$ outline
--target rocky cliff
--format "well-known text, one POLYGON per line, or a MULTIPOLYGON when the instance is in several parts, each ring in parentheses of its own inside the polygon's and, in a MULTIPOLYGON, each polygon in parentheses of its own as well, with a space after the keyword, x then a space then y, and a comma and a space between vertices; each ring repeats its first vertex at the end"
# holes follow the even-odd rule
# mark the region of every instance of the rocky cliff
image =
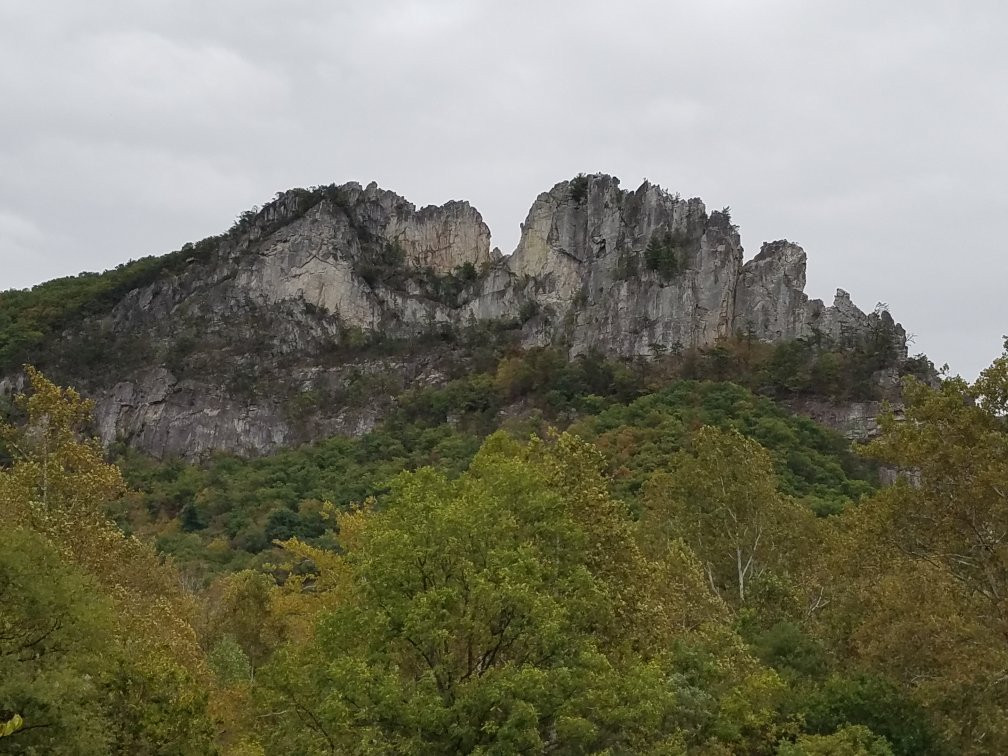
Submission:
POLYGON ((228 234, 183 249, 184 266, 130 292, 109 311, 66 331, 51 360, 59 377, 79 385, 96 398, 99 431, 105 441, 122 440, 154 454, 197 456, 215 449, 253 455, 329 433, 361 434, 372 426, 397 388, 443 379, 443 346, 415 347, 421 337, 491 324, 509 328, 524 345, 562 344, 573 356, 594 351, 626 358, 645 358, 711 344, 739 333, 765 342, 805 338, 852 345, 878 336, 891 340, 898 358, 906 358, 905 332, 884 312, 865 314, 840 290, 831 307, 804 295, 806 256, 801 247, 783 240, 767 244, 745 264, 738 233, 727 211, 708 212, 700 199, 683 199, 649 183, 625 192, 614 177, 594 174, 559 183, 533 202, 514 253, 505 257, 490 248, 490 232, 477 211, 463 201, 419 209, 393 192, 356 184, 286 192, 257 212, 245 214, 228 234), (378 340, 414 345, 378 359, 356 348, 378 340), (84 349, 112 368, 98 371, 68 357, 84 349), (373 389, 350 400, 363 375, 373 389))
POLYGON ((700 199, 683 200, 647 182, 631 193, 619 188, 618 178, 598 175, 561 183, 536 199, 522 228, 521 238, 515 253, 498 264, 501 270, 488 278, 476 297, 462 311, 478 318, 514 315, 523 302, 534 302, 544 313, 527 337, 529 341, 563 341, 574 355, 592 350, 628 357, 648 357, 658 351, 707 345, 740 332, 768 342, 816 336, 851 344, 886 326, 905 358, 905 333, 885 312, 866 314, 853 305, 848 294, 840 289, 831 308, 804 295, 806 256, 801 247, 786 241, 767 242, 756 257, 744 265, 739 233, 726 212, 707 212, 700 199))

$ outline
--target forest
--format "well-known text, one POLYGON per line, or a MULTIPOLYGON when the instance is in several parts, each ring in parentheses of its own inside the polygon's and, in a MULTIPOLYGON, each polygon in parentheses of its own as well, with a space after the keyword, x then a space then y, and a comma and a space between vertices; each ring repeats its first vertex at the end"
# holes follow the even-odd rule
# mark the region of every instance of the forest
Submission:
POLYGON ((987 754, 1008 752, 1008 342, 1004 353, 974 381, 903 379, 903 415, 885 414, 877 439, 857 446, 751 390, 771 377, 834 381, 838 393, 854 390, 840 365, 824 377, 799 349, 764 355, 758 367, 728 381, 696 372, 650 383, 615 365, 558 362, 549 351, 504 356, 494 371, 404 394, 383 424, 360 439, 335 438, 253 460, 218 455, 199 464, 148 458, 125 448, 104 449, 92 434, 91 402, 28 366, 29 381, 0 432, 0 752, 32 754, 780 754, 987 754), (518 402, 528 411, 501 423, 501 411, 518 402))

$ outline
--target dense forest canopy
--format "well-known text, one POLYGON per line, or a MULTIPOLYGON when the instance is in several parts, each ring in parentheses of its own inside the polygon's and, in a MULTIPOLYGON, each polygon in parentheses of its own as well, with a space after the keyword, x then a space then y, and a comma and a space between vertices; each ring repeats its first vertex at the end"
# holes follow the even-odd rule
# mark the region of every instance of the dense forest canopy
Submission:
POLYGON ((471 375, 442 386, 410 391, 400 396, 397 410, 378 428, 359 439, 336 437, 267 457, 248 460, 219 454, 203 464, 155 460, 122 447, 118 458, 132 490, 113 507, 122 525, 132 532, 156 536, 161 549, 174 555, 194 572, 234 569, 274 560, 272 544, 293 537, 326 540, 323 502, 342 508, 383 491, 388 480, 400 471, 432 465, 454 476, 463 471, 507 408, 521 402, 526 412, 504 424, 512 434, 523 438, 574 421, 573 432, 595 443, 604 454, 612 487, 637 512, 642 487, 652 473, 664 467, 695 425, 737 428, 770 449, 783 488, 820 514, 836 511, 875 487, 875 466, 852 453, 846 439, 735 384, 709 381, 675 380, 654 391, 619 364, 597 360, 561 361, 554 351, 535 351, 503 360, 495 373, 471 375))
POLYGON ((1008 565, 1003 535, 1008 516, 1008 349, 976 381, 904 382, 905 417, 883 416, 879 438, 853 452, 843 439, 734 383, 676 379, 653 386, 615 368, 551 362, 549 352, 510 356, 494 372, 407 394, 383 426, 359 440, 335 439, 255 461, 220 456, 200 465, 151 460, 119 449, 114 464, 88 432, 91 403, 29 368, 30 386, 0 434, 0 609, 0 750, 17 753, 402 753, 984 754, 1007 751, 1008 565), (499 427, 499 412, 517 400, 530 410, 499 427), (879 465, 898 473, 894 484, 878 485, 879 465))

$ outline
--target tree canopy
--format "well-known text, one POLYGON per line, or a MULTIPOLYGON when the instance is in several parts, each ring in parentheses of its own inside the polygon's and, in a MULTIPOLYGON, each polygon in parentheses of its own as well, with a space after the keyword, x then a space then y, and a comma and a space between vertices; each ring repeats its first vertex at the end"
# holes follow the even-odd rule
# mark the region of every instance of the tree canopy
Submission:
POLYGON ((860 448, 863 464, 835 437, 730 384, 679 381, 656 391, 588 399, 593 373, 539 362, 502 364, 497 377, 412 394, 387 426, 358 441, 338 440, 254 462, 220 458, 204 466, 126 458, 126 476, 89 434, 90 402, 29 368, 29 391, 17 400, 19 421, 0 426, 0 751, 17 753, 568 754, 980 754, 1008 752, 1008 567, 1004 542, 1008 510, 1008 344, 1005 353, 973 383, 953 378, 934 386, 906 379, 903 413, 883 416, 879 438, 860 448), (583 410, 564 432, 530 421, 489 433, 496 401, 534 390, 541 374, 566 375, 576 387, 561 401, 583 410), (165 554, 170 529, 220 559, 214 572, 195 572, 165 554), (235 558, 240 532, 253 524, 272 540, 258 562, 235 558), (872 464, 884 466, 896 481, 881 488, 871 481, 872 464), (438 419, 455 403, 464 406, 454 428, 438 419))

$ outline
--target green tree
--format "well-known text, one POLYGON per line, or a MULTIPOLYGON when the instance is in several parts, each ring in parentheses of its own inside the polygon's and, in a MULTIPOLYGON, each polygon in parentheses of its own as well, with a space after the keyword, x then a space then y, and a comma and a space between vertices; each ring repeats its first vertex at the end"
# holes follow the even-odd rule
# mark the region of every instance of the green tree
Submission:
POLYGON ((875 498, 874 505, 887 521, 886 537, 894 547, 911 558, 942 566, 969 590, 986 599, 992 617, 1008 634, 1008 533, 1003 526, 1008 519, 1008 426, 1004 414, 1004 399, 1008 392, 1008 351, 971 386, 959 378, 944 381, 938 389, 908 378, 904 385, 905 421, 890 414, 881 419, 882 435, 865 449, 868 454, 908 474, 875 498))
POLYGON ((524 447, 498 434, 488 440, 467 473, 453 481, 429 469, 400 476, 378 510, 372 506, 339 518, 345 576, 339 601, 321 614, 310 642, 282 650, 259 677, 266 680, 268 711, 289 710, 292 716, 272 722, 273 747, 310 752, 391 753, 677 752, 687 741, 699 743, 724 737, 741 744, 764 735, 768 717, 763 704, 775 684, 735 646, 737 678, 726 682, 723 672, 704 667, 700 660, 724 651, 712 632, 706 651, 681 630, 677 644, 654 645, 654 625, 664 617, 683 614, 659 601, 654 569, 635 546, 633 525, 624 506, 607 494, 598 453, 569 435, 524 447), (734 716, 733 729, 717 716, 722 706, 734 716), (719 703, 716 684, 720 684, 725 701, 719 703))
POLYGON ((808 694, 803 707, 806 731, 820 735, 827 735, 848 725, 860 725, 885 738, 895 755, 904 756, 943 753, 939 737, 930 715, 905 690, 893 682, 877 675, 860 674, 851 677, 833 676, 808 694))
POLYGON ((664 233, 656 233, 649 240, 644 252, 644 262, 650 270, 656 271, 664 282, 669 282, 687 267, 687 252, 684 245, 689 241, 688 236, 682 233, 674 234, 666 230, 664 233))
POLYGON ((210 747, 212 732, 208 716, 205 662, 192 625, 194 601, 181 590, 178 574, 158 556, 151 546, 124 534, 105 514, 107 506, 125 490, 120 470, 105 461, 99 442, 86 434, 93 406, 73 390, 58 387, 35 370, 27 368, 31 391, 16 400, 26 419, 22 426, 0 425, 0 437, 11 463, 0 468, 0 506, 10 527, 32 531, 50 545, 68 567, 92 579, 113 609, 110 636, 114 641, 115 674, 102 681, 111 718, 106 724, 113 747, 129 752, 146 752, 165 743, 179 743, 197 753, 210 747))
POLYGON ((2 751, 15 753, 104 754, 111 747, 110 724, 103 685, 110 675, 116 651, 111 635, 113 616, 111 602, 101 596, 94 581, 64 563, 54 548, 42 537, 24 528, 4 528, 0 530, 0 722, 7 723, 17 716, 21 726, 8 733, 2 751))
POLYGON ((780 561, 781 541, 805 514, 797 504, 779 492, 771 457, 759 444, 735 431, 705 426, 694 432, 686 447, 673 458, 669 472, 656 474, 650 482, 644 499, 651 532, 660 537, 683 537, 701 559, 711 588, 741 604, 749 598, 753 584, 764 570, 780 561))
POLYGON ((860 725, 852 725, 840 729, 830 735, 803 735, 795 741, 782 744, 777 752, 778 756, 892 756, 893 752, 885 739, 876 735, 868 728, 860 725))
POLYGON ((904 385, 904 418, 889 414, 881 419, 881 435, 865 449, 870 456, 902 473, 897 481, 836 520, 836 551, 828 566, 832 584, 832 602, 823 615, 823 634, 850 664, 864 666, 895 681, 913 699, 922 703, 934 722, 939 737, 956 753, 990 753, 1008 750, 1008 692, 1004 671, 1008 666, 1008 551, 1004 527, 1008 517, 1008 435, 1002 401, 1008 389, 1008 355, 1001 357, 972 384, 956 377, 933 387, 908 378, 904 385))

